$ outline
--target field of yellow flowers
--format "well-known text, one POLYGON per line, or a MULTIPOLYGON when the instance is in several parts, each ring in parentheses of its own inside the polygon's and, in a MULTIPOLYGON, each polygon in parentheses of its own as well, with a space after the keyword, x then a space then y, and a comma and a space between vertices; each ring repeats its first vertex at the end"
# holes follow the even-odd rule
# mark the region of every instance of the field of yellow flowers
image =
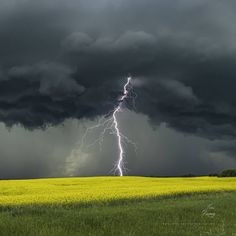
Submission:
POLYGON ((84 204, 96 202, 107 202, 119 200, 129 200, 147 198, 152 198, 160 196, 170 196, 188 193, 220 191, 231 191, 236 190, 236 178, 201 177, 181 178, 161 178, 139 177, 91 177, 87 178, 56 178, 46 179, 24 180, 0 180, 0 206, 13 205, 47 204, 69 204, 73 203, 84 204))

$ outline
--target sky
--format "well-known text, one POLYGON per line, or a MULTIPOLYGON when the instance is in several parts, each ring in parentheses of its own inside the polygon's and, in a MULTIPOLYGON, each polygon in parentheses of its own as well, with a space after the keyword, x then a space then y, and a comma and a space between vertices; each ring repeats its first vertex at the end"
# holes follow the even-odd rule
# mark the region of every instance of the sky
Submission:
MULTIPOLYGON (((122 93, 122 87, 128 75, 132 75, 133 86, 137 96, 135 107, 129 106, 118 117, 122 132, 138 145, 136 152, 130 145, 126 146, 125 164, 127 175, 163 176, 192 174, 201 175, 216 173, 227 168, 236 168, 236 98, 235 93, 236 77, 236 3, 232 0, 225 1, 217 0, 100 0, 96 1, 88 0, 0 0, 0 179, 71 176, 114 175, 113 168, 118 156, 117 141, 115 137, 108 133, 104 140, 102 151, 97 144, 83 151, 79 150, 79 144, 87 127, 96 124, 100 118, 116 106, 122 93)), ((88 142, 99 136, 99 129, 88 136, 88 142)))

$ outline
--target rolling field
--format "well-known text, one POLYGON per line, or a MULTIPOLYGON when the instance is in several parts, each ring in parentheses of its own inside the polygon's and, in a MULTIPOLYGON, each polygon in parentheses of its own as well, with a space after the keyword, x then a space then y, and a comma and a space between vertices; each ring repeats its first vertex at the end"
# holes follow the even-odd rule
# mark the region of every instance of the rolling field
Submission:
POLYGON ((23 180, 0 180, 0 235, 99 235, 236 235, 236 178, 199 177, 195 178, 156 178, 134 177, 95 177, 91 178, 66 178, 23 180))

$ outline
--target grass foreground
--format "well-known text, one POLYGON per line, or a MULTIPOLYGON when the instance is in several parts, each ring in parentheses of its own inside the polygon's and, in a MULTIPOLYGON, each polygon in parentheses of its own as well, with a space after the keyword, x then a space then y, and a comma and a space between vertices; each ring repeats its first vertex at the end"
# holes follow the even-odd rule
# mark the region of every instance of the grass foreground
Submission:
POLYGON ((199 177, 193 178, 156 178, 134 177, 95 177, 91 178, 63 178, 28 180, 0 180, 0 235, 21 235, 38 236, 57 235, 61 236, 84 235, 184 235, 236 235, 236 178, 199 177))

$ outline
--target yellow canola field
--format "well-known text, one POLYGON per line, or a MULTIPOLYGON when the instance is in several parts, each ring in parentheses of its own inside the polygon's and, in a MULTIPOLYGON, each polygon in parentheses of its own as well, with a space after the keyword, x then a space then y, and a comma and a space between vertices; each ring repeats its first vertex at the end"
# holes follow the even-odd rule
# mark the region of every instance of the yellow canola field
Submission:
POLYGON ((176 195, 184 193, 206 192, 213 191, 236 191, 236 178, 199 177, 189 178, 161 178, 139 177, 86 177, 82 178, 57 178, 45 179, 23 180, 0 180, 0 206, 9 205, 36 204, 75 204, 73 203, 85 204, 95 202, 103 202, 116 200, 131 199, 147 198, 170 195, 176 195))

